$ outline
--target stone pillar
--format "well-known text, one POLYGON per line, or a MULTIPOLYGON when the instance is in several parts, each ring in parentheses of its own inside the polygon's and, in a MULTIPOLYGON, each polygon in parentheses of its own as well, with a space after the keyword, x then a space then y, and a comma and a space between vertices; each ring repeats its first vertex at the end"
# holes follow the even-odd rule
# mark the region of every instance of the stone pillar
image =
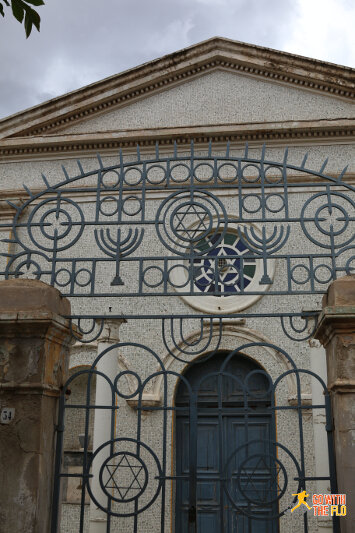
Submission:
POLYGON ((355 392, 355 276, 346 276, 337 280, 332 283, 323 299, 323 309, 315 336, 322 343, 326 350, 327 361, 328 387, 331 393, 334 424, 334 440, 336 461, 338 492, 346 494, 347 498, 347 516, 340 519, 341 533, 351 533, 355 531, 355 392))
MULTIPOLYGON (((105 375, 110 381, 113 384, 118 372, 118 350, 112 347, 119 342, 119 329, 122 323, 126 322, 125 319, 114 319, 106 318, 102 332, 98 340, 97 354, 99 355, 106 350, 109 350, 97 363, 96 370, 105 375)), ((102 377, 97 374, 96 381, 96 390, 95 405, 108 406, 108 409, 96 409, 95 412, 93 438, 93 453, 104 443, 111 440, 111 425, 112 409, 109 408, 112 404, 112 394, 111 389, 107 381, 102 377)), ((99 476, 100 469, 102 464, 109 455, 109 447, 105 447, 94 459, 92 469, 92 475, 93 475, 91 487, 93 494, 97 500, 103 507, 107 507, 107 498, 100 487, 99 476)), ((106 533, 107 529, 107 514, 97 507, 97 505, 91 499, 90 504, 90 533, 106 533)))
POLYGON ((68 365, 68 349, 71 337, 68 321, 59 315, 70 315, 70 303, 54 288, 36 280, 15 279, 0 282, 0 412, 1 416, 0 431, 0 531, 15 533, 48 533, 50 529, 50 516, 52 503, 55 444, 55 428, 57 417, 58 396, 66 377, 68 365))

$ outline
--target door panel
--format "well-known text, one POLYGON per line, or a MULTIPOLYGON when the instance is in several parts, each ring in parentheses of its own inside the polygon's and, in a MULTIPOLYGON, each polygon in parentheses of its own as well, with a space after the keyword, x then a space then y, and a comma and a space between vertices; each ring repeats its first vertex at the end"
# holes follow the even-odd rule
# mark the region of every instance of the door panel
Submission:
MULTIPOLYGON (((264 520, 252 520, 248 526, 249 519, 240 511, 236 511, 221 487, 220 479, 224 473, 219 467, 219 420, 216 414, 212 413, 198 418, 197 445, 197 493, 198 531, 202 533, 275 533, 278 527, 264 520), (252 523, 252 529, 248 528, 252 523)), ((228 491, 240 510, 248 510, 248 498, 259 501, 270 501, 270 473, 265 464, 260 463, 260 457, 268 454, 271 422, 268 417, 256 416, 249 418, 246 427, 244 417, 231 415, 222 416, 223 451, 223 465, 232 457, 226 472, 228 480, 228 491), (241 449, 237 454, 232 455, 238 448, 253 440, 258 441, 248 446, 248 456, 257 455, 256 459, 248 459, 238 486, 237 478, 238 470, 247 457, 247 447, 241 449)), ((177 436, 177 455, 176 476, 189 475, 189 424, 187 416, 177 416, 176 426, 177 436)), ((184 533, 188 531, 189 481, 177 481, 176 504, 176 533, 184 533)), ((266 506, 262 509, 264 514, 274 510, 266 506)))
MULTIPOLYGON (((275 428, 268 406, 270 402, 267 397, 263 403, 251 399, 251 409, 246 412, 244 402, 240 401, 243 396, 243 391, 240 384, 257 365, 243 357, 239 368, 235 360, 232 365, 233 375, 239 375, 239 382, 225 377, 218 382, 222 385, 217 386, 217 374, 211 375, 211 368, 215 373, 223 358, 215 357, 207 363, 191 370, 190 381, 191 385, 201 380, 205 371, 209 378, 203 381, 203 389, 198 393, 197 416, 197 460, 196 465, 197 477, 196 496, 198 533, 278 533, 278 520, 267 520, 265 517, 277 514, 277 505, 268 503, 277 496, 276 489, 277 485, 273 475, 273 444, 275 428), (251 514, 263 516, 261 520, 247 517, 251 514)), ((188 533, 189 489, 189 448, 192 444, 189 437, 189 412, 186 392, 182 386, 179 407, 176 413, 176 504, 175 533, 188 533)), ((267 380, 262 377, 259 384, 260 388, 268 386, 267 380)))
MULTIPOLYGON (((213 533, 219 531, 220 487, 219 479, 218 456, 219 445, 218 440, 218 420, 214 417, 211 419, 204 419, 198 423, 197 440, 197 475, 198 479, 196 489, 198 505, 198 517, 199 531, 203 531, 207 533, 213 533)), ((178 476, 183 475, 189 476, 189 421, 187 416, 182 417, 178 415, 176 423, 177 445, 177 450, 180 449, 182 453, 177 452, 176 461, 176 473, 178 476), (182 448, 178 444, 183 444, 182 448)), ((183 533, 188 532, 189 486, 188 478, 187 480, 177 482, 176 499, 176 532, 183 533), (181 515, 181 510, 186 512, 181 515)))

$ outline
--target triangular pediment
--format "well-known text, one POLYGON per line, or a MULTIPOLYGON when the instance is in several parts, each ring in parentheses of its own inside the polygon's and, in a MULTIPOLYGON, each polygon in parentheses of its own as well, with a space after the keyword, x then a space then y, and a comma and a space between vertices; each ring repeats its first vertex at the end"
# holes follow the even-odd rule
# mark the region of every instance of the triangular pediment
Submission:
POLYGON ((222 124, 270 123, 316 119, 348 119, 354 116, 352 100, 355 94, 354 69, 339 66, 222 38, 214 38, 111 77, 7 118, 0 121, 0 138, 6 139, 88 134, 100 132, 136 130, 178 127, 183 128, 222 124))
POLYGON ((67 126, 60 130, 60 134, 79 134, 116 131, 143 130, 167 128, 202 127, 208 128, 220 125, 234 125, 266 123, 279 123, 323 118, 332 119, 355 117, 355 105, 340 99, 263 79, 253 77, 223 69, 215 69, 167 88, 162 91, 143 98, 124 106, 97 115, 67 126))

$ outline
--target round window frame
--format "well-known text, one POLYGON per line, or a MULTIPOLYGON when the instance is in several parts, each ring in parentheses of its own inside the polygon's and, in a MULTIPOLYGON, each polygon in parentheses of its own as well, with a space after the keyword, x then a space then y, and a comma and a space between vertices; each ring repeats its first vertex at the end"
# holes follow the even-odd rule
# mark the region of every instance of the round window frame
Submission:
MULTIPOLYGON (((256 271, 252 280, 248 286, 248 290, 253 291, 256 285, 261 294, 245 294, 243 295, 233 294, 226 296, 218 296, 180 295, 180 298, 191 307, 197 310, 211 314, 231 314, 245 309, 255 304, 270 288, 271 284, 260 285, 259 283, 263 274, 263 268, 262 259, 256 259, 256 271)), ((177 269, 172 267, 171 276, 171 281, 174 288, 178 294, 186 291, 187 281, 188 277, 186 268, 177 269)), ((253 227, 254 231, 261 236, 261 231, 257 224, 253 223, 239 223, 237 221, 228 223, 227 233, 234 233, 238 235, 238 227, 243 232, 243 228, 253 227)), ((275 273, 275 260, 268 259, 267 261, 269 278, 273 281, 275 273)), ((181 259, 174 262, 173 266, 183 265, 185 267, 186 259, 181 259)), ((195 226, 192 223, 191 227, 195 226)))

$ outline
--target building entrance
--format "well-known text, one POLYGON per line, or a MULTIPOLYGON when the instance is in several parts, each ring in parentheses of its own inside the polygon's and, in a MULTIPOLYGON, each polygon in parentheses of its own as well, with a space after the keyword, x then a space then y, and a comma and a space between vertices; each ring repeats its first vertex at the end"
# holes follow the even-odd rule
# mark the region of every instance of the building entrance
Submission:
MULTIPOLYGON (((265 520, 267 515, 274 516, 278 515, 278 465, 275 461, 275 413, 271 408, 271 383, 268 374, 254 361, 240 354, 229 357, 228 352, 219 352, 210 358, 193 365, 183 374, 195 395, 195 402, 197 425, 193 434, 196 439, 196 495, 198 531, 209 533, 232 533, 237 532, 274 533, 278 532, 278 519, 265 520), (257 520, 258 512, 261 519, 257 520)), ((190 463, 189 454, 191 434, 190 418, 191 396, 185 382, 181 380, 176 393, 176 493, 175 531, 184 533, 189 531, 189 491, 190 463)))

